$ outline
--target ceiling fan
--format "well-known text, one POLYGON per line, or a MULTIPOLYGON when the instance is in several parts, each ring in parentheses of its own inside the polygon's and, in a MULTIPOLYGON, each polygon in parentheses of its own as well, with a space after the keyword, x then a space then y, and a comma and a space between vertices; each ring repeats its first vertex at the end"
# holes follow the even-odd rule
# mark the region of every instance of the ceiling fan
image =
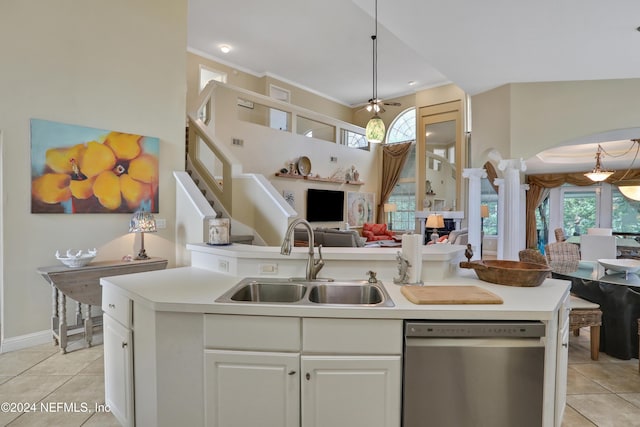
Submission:
POLYGON ((379 98, 374 99, 372 98, 367 101, 367 104, 358 111, 365 110, 369 112, 384 113, 385 111, 384 106, 393 106, 397 107, 402 105, 398 102, 386 102, 379 98))

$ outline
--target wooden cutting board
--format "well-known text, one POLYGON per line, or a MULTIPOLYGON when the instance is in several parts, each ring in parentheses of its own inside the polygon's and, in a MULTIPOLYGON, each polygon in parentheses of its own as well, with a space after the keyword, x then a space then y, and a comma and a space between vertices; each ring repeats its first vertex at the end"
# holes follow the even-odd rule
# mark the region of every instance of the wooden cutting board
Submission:
POLYGON ((503 300, 498 296, 491 292, 477 286, 427 286, 405 285, 401 287, 402 294, 411 302, 415 304, 502 304, 503 300))

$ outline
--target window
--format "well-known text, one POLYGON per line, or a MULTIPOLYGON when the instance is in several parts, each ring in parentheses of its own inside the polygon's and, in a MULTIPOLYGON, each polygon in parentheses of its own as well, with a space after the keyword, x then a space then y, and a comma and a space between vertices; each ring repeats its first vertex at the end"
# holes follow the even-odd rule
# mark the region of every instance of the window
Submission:
POLYGON ((369 144, 367 140, 365 135, 357 133, 344 129, 342 131, 342 143, 348 147, 369 150, 369 144))
POLYGON ((578 236, 586 233, 587 228, 595 227, 599 227, 599 188, 595 189, 591 187, 585 188, 581 188, 568 186, 563 189, 562 195, 563 211, 563 227, 567 236, 578 236))
POLYGON ((416 112, 415 108, 410 108, 399 114, 391 124, 387 133, 387 144, 402 143, 412 141, 413 145, 410 150, 408 157, 397 184, 389 198, 389 203, 395 203, 397 207, 397 211, 391 213, 391 223, 394 230, 415 230, 416 188, 415 178, 416 156, 416 149, 415 145, 416 133, 416 112))
POLYGON ((625 233, 640 233, 640 201, 631 200, 622 195, 616 187, 612 187, 612 227, 614 232, 625 233))
MULTIPOLYGON (((199 90, 201 92, 211 80, 216 81, 223 83, 227 83, 227 74, 223 72, 209 68, 202 64, 200 65, 199 74, 200 81, 199 90)), ((210 102, 202 107, 198 113, 198 118, 208 124, 211 118, 210 115, 210 102)))
POLYGON ((481 181, 481 205, 487 205, 489 210, 489 216, 482 219, 482 230, 485 236, 488 235, 497 235, 497 221, 498 223, 497 212, 498 196, 494 189, 487 178, 483 178, 481 181))
POLYGON ((201 92, 204 88, 211 80, 216 81, 223 83, 227 83, 227 74, 223 72, 209 68, 203 65, 200 65, 200 90, 201 92))

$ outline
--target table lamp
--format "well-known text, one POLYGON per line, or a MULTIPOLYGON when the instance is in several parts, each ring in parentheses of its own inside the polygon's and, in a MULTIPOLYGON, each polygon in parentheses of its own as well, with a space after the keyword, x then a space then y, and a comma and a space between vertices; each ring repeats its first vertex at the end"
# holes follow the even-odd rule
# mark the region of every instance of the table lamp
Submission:
POLYGON ((396 212, 397 210, 397 205, 394 203, 385 203, 383 207, 384 212, 387 213, 388 225, 389 230, 392 230, 392 212, 396 212))
POLYGON ((129 232, 132 233, 141 233, 141 248, 138 254, 134 259, 138 260, 150 259, 146 252, 144 246, 144 232, 155 232, 157 231, 155 218, 151 213, 143 211, 136 211, 133 215, 130 221, 129 232))
POLYGON ((481 210, 481 231, 483 231, 483 224, 484 218, 490 217, 489 216, 489 209, 488 205, 482 205, 480 206, 481 210))
POLYGON ((433 231, 430 237, 432 242, 436 243, 439 237, 437 229, 444 228, 444 220, 442 215, 435 214, 431 214, 427 217, 426 224, 427 229, 432 227, 433 231))

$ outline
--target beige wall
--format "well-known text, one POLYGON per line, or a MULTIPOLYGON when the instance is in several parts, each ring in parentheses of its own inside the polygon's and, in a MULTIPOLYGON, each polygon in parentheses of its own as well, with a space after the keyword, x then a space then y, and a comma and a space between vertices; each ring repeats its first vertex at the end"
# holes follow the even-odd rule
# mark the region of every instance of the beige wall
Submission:
POLYGON ((227 73, 228 84, 268 96, 270 85, 274 85, 280 88, 290 91, 292 104, 350 123, 352 119, 352 109, 344 104, 338 103, 270 76, 256 76, 228 66, 205 56, 190 51, 187 55, 187 83, 188 87, 187 98, 187 105, 191 105, 192 101, 197 98, 199 90, 199 70, 201 64, 213 69, 227 73))
POLYGON ((75 215, 30 213, 30 146, 29 119, 37 118, 104 129, 110 129, 158 137, 160 141, 160 218, 167 219, 167 229, 146 237, 146 247, 149 254, 174 259, 175 184, 171 172, 183 168, 184 151, 186 40, 187 0, 116 0, 107 2, 7 0, 0 2, 0 50, 2 54, 2 77, 0 81, 0 130, 2 134, 2 266, 2 347, 15 344, 17 337, 33 334, 38 338, 47 337, 51 313, 51 287, 36 272, 37 267, 59 264, 53 255, 57 249, 98 247, 99 259, 120 259, 123 255, 135 253, 140 241, 127 233, 130 214, 95 214, 75 215))
MULTIPOLYGON (((637 101, 640 96, 640 79, 534 83, 523 83, 507 85, 473 97, 472 101, 473 121, 472 141, 474 153, 485 153, 492 148, 497 149, 504 158, 520 158, 527 159, 546 149, 558 146, 587 142, 600 142, 612 139, 638 138, 640 125, 640 106, 637 101)), ((485 162, 481 156, 473 156, 474 165, 479 167, 485 162)))

